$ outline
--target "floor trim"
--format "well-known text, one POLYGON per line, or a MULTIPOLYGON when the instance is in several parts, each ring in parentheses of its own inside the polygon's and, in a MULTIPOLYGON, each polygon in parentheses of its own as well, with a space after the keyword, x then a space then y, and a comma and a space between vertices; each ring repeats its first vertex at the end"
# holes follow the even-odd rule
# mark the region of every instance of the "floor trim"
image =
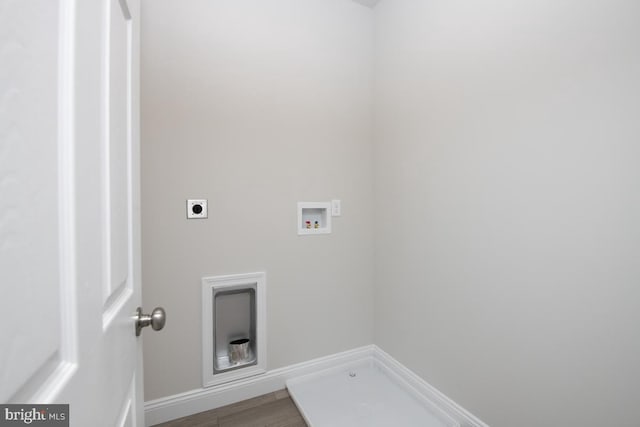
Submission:
POLYGON ((272 370, 260 375, 212 387, 197 389, 182 393, 146 402, 144 406, 145 416, 145 426, 150 426, 190 415, 224 406, 285 388, 285 383, 289 379, 346 364, 372 358, 376 346, 371 345, 319 358, 282 368, 272 370))
POLYGON ((423 402, 434 410, 443 412, 450 417, 459 422, 461 427, 489 427, 488 425, 472 414, 457 403, 445 395, 391 356, 378 347, 374 346, 373 358, 379 368, 404 388, 406 392, 413 395, 417 399, 423 402))
POLYGON ((151 401, 145 403, 145 425, 149 426, 213 409, 283 389, 287 380, 323 371, 341 369, 345 365, 361 363, 373 363, 413 396, 435 410, 443 412, 460 423, 460 427, 490 427, 442 393, 377 346, 370 345, 269 371, 264 374, 212 387, 198 389, 151 401))

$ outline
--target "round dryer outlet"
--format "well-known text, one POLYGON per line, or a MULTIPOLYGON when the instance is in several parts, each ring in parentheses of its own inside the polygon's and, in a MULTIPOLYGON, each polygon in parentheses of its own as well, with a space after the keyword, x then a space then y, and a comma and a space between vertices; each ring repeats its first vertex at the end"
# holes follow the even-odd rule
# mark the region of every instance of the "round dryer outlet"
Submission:
POLYGON ((187 219, 203 219, 208 217, 208 213, 207 200, 205 199, 188 199, 187 202, 187 219))

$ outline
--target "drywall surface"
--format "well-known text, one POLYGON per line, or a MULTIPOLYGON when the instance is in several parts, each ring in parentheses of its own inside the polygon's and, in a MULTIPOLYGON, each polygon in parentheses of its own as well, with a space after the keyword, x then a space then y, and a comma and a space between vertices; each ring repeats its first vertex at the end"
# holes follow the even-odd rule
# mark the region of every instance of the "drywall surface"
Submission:
POLYGON ((376 263, 375 343, 493 427, 588 426, 637 426, 640 419, 640 225, 640 30, 640 3, 633 1, 524 0, 520 1, 384 0, 376 8, 376 126, 375 135, 376 263))
POLYGON ((372 154, 370 140, 371 107, 372 11, 354 2, 342 0, 221 0, 143 0, 141 34, 143 299, 145 307, 165 306, 168 321, 164 331, 144 334, 145 401, 201 387, 201 276, 261 271, 267 271, 268 369, 272 369, 372 343, 373 335, 372 154), (342 216, 333 219, 333 234, 317 236, 297 236, 296 202, 342 200, 342 216), (209 200, 209 219, 186 220, 185 199, 204 198, 209 200))

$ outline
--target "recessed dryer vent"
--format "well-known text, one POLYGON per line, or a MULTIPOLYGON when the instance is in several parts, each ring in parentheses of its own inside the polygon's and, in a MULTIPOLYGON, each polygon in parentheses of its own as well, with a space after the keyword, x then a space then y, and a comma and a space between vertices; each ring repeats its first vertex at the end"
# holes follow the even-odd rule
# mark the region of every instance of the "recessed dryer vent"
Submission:
POLYGON ((205 387, 228 382, 265 372, 266 364, 265 354, 266 344, 266 316, 265 309, 266 281, 264 273, 244 274, 203 278, 203 383, 205 387))

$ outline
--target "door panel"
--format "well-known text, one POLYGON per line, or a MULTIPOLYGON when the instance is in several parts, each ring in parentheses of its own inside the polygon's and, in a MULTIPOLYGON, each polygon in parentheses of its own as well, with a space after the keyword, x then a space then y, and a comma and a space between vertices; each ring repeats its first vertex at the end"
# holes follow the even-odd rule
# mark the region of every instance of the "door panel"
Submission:
POLYGON ((130 103, 132 38, 131 33, 131 17, 126 0, 106 0, 103 73, 103 142, 104 160, 103 172, 105 215, 104 221, 105 247, 104 268, 105 274, 103 292, 105 311, 103 318, 105 328, 112 317, 123 305, 132 294, 130 275, 131 269, 131 243, 130 239, 131 217, 130 188, 132 184, 130 172, 132 124, 130 103))
POLYGON ((0 83, 0 218, 0 273, 6 298, 0 299, 0 311, 9 321, 0 322, 0 337, 7 338, 0 347, 0 367, 20 367, 20 369, 0 369, 0 402, 14 402, 32 398, 47 399, 69 375, 69 366, 75 362, 73 317, 64 314, 70 308, 68 295, 73 289, 73 279, 68 275, 73 266, 73 237, 66 220, 72 208, 70 201, 71 188, 68 173, 70 140, 68 130, 64 125, 69 113, 67 108, 71 95, 64 83, 70 65, 68 61, 68 38, 59 23, 63 5, 56 1, 41 0, 22 5, 17 2, 5 2, 0 13, 2 36, 0 83))
POLYGON ((118 427, 134 427, 136 422, 134 413, 135 407, 134 401, 135 397, 135 383, 132 381, 129 392, 126 396, 122 406, 120 410, 119 409, 120 416, 115 426, 118 427))
POLYGON ((0 304, 0 401, 30 404, 69 403, 71 426, 142 426, 141 338, 136 338, 133 315, 140 304, 138 65, 138 0, 0 0, 0 203, 0 281, 3 293, 0 304))

